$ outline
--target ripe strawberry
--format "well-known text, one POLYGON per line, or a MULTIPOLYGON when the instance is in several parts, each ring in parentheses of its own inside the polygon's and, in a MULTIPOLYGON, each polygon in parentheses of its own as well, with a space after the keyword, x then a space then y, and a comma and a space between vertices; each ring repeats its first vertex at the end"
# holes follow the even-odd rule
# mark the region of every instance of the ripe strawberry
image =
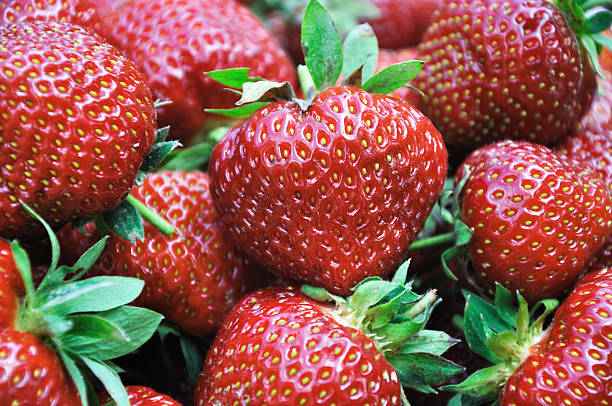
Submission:
MULTIPOLYGON (((406 62, 389 67, 373 76, 377 53, 372 47, 372 38, 354 36, 352 61, 355 69, 363 68, 358 76, 352 72, 351 63, 339 64, 343 59, 342 43, 329 15, 317 1, 312 0, 307 8, 303 27, 307 66, 318 93, 314 88, 304 90, 309 100, 299 100, 287 84, 244 79, 244 93, 238 104, 260 101, 228 112, 250 114, 244 123, 231 129, 213 150, 209 167, 211 178, 211 193, 227 234, 254 260, 282 277, 322 286, 336 293, 348 294, 357 283, 368 276, 387 276, 405 259, 407 247, 421 229, 444 183, 447 165, 446 151, 440 135, 429 120, 406 102, 384 95, 401 87, 417 73, 421 62, 406 62), (364 88, 348 86, 327 87, 336 84, 343 68, 344 81, 364 88), (262 107, 268 100, 280 100, 262 107), (318 38, 326 38, 325 47, 318 38)), ((210 73, 217 78, 225 76, 235 86, 237 74, 246 72, 235 71, 210 73)))
POLYGON ((43 227, 27 215, 20 204, 19 199, 31 205, 56 228, 76 218, 90 217, 114 208, 125 198, 134 183, 139 167, 155 141, 156 118, 150 91, 135 66, 115 49, 88 30, 63 22, 35 22, 0 26, 0 166, 0 204, 3 214, 0 218, 0 235, 5 237, 34 238, 44 235, 43 227))
POLYGON ((0 19, 5 23, 24 22, 28 22, 44 20, 56 20, 67 21, 83 27, 88 27, 95 31, 100 28, 101 23, 100 18, 96 10, 97 3, 100 4, 107 0, 64 0, 60 1, 56 0, 5 0, 0 3, 0 19))
MULTIPOLYGON (((29 260, 24 250, 15 242, 7 248, 1 239, 2 276, 0 280, 0 404, 26 406, 87 406, 88 391, 93 387, 83 378, 85 368, 102 382, 121 406, 129 406, 125 392, 117 374, 106 361, 130 353, 143 344, 154 333, 162 317, 154 312, 124 305, 138 296, 143 287, 142 281, 126 278, 94 278, 83 280, 77 280, 97 258, 103 245, 103 240, 84 254, 73 267, 56 267, 59 254, 56 250, 58 240, 54 240, 51 267, 38 289, 34 289, 29 260), (12 287, 8 280, 22 278, 23 287, 12 287), (66 274, 78 272, 77 278, 65 281, 66 274)), ((40 221, 44 221, 24 205, 25 209, 40 221)), ((50 227, 43 223, 53 239, 50 227)))
MULTIPOLYGON (((390 405, 402 405, 402 385, 427 390, 427 386, 447 379, 463 369, 438 356, 456 342, 444 333, 422 330, 431 312, 431 306, 436 300, 433 290, 422 297, 415 294, 398 279, 393 282, 385 282, 378 278, 370 278, 362 283, 351 297, 345 299, 331 296, 321 289, 302 288, 320 300, 335 300, 335 305, 326 304, 291 289, 272 289, 260 290, 244 298, 227 317, 208 353, 202 374, 198 380, 194 397, 194 405, 270 404, 279 405, 347 405, 351 404, 390 405), (433 351, 433 340, 444 345, 437 351, 433 351), (395 304, 394 311, 389 308, 387 299, 395 304), (418 350, 419 343, 425 345, 418 350)), ((402 272, 404 280, 407 267, 402 272)))
POLYGON ((573 15, 577 7, 576 0, 553 2, 545 0, 451 0, 437 15, 424 35, 419 51, 422 59, 426 61, 425 70, 415 79, 415 85, 425 93, 423 109, 440 130, 449 146, 468 149, 502 139, 527 140, 544 144, 553 144, 572 132, 576 123, 588 109, 596 84, 588 58, 596 58, 581 48, 575 30, 583 37, 587 34, 579 24, 585 20, 573 15), (553 4, 563 5, 563 12, 553 4))
POLYGON ((542 327, 547 315, 553 311, 557 304, 556 300, 542 301, 544 313, 529 325, 529 312, 525 301, 520 295, 518 312, 512 308, 512 294, 498 285, 494 305, 468 293, 465 314, 465 329, 467 341, 473 350, 489 359, 494 365, 475 373, 459 385, 454 385, 444 388, 460 392, 462 404, 489 404, 496 399, 501 406, 592 405, 605 405, 612 397, 612 365, 610 361, 610 348, 612 344, 612 330, 609 320, 612 315, 612 269, 605 268, 589 274, 578 284, 556 312, 550 325, 544 332, 542 327))
POLYGON ((468 248, 476 276, 484 288, 492 288, 496 281, 513 290, 517 289, 530 302, 545 298, 554 298, 573 285, 582 271, 608 238, 612 230, 612 206, 608 189, 597 176, 578 167, 573 162, 543 146, 524 142, 503 141, 481 148, 470 155, 458 172, 457 179, 470 173, 460 195, 461 219, 473 232, 468 248))
MULTIPOLYGON (((140 187, 134 188, 132 195, 149 207, 153 208, 179 231, 171 235, 164 235, 149 222, 144 223, 144 240, 130 244, 116 235, 111 235, 97 263, 93 265, 90 274, 124 276, 138 278, 144 281, 146 288, 136 303, 160 312, 190 334, 201 336, 215 332, 230 309, 244 294, 256 286, 256 281, 262 276, 239 255, 233 246, 225 242, 219 223, 219 217, 213 206, 209 188, 209 175, 199 172, 174 172, 166 171, 149 175, 140 187)), ((90 223, 84 229, 91 234, 86 236, 79 231, 66 228, 58 236, 69 261, 100 238, 94 224, 90 223)))
MULTIPOLYGON (((180 404, 168 396, 158 393, 151 388, 140 386, 128 386, 126 389, 131 406, 181 406, 180 404)), ((99 401, 101 406, 116 406, 116 404, 107 393, 102 393, 98 395, 99 401)))

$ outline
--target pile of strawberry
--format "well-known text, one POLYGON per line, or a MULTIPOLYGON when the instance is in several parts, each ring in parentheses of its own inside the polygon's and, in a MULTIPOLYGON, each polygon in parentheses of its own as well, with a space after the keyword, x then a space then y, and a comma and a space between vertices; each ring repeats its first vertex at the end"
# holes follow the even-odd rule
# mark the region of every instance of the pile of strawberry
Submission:
POLYGON ((602 0, 5 0, 0 1, 0 406, 411 405, 612 406, 612 2, 602 0))

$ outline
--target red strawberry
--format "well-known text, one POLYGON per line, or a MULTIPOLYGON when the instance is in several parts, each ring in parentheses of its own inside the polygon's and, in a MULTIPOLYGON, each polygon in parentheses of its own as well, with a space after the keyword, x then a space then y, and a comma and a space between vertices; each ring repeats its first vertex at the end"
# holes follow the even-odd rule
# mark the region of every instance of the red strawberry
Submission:
POLYGON ((495 364, 474 374, 460 384, 444 388, 461 392, 461 404, 481 404, 496 401, 502 406, 593 405, 606 405, 612 397, 612 366, 610 355, 612 344, 612 269, 604 268, 583 278, 556 312, 550 325, 544 332, 542 327, 547 315, 552 312, 557 304, 556 300, 543 302, 544 312, 533 323, 529 322, 529 312, 525 300, 520 297, 518 312, 512 308, 512 293, 498 286, 494 305, 468 293, 465 314, 465 327, 466 337, 471 348, 495 364))
POLYGON ((108 0, 9 0, 5 0, 0 3, 0 19, 6 23, 13 23, 19 21, 56 20, 67 21, 85 27, 91 28, 95 30, 100 28, 101 23, 100 18, 96 10, 97 5, 102 4, 108 0))
POLYGON ((229 234, 253 259, 282 276, 323 286, 337 293, 347 294, 356 283, 368 276, 386 276, 402 262, 407 247, 422 227, 444 182, 447 161, 446 152, 439 134, 428 119, 408 104, 397 99, 348 87, 329 88, 319 94, 305 112, 292 102, 278 102, 259 110, 243 124, 232 129, 213 150, 210 167, 212 194, 223 223, 229 234))
MULTIPOLYGON (((131 406, 181 406, 180 404, 168 396, 158 393, 151 388, 139 386, 128 386, 126 388, 131 406)), ((102 393, 98 396, 101 406, 116 406, 116 404, 107 393, 102 393)))
MULTIPOLYGON (((427 62, 423 72, 415 79, 415 85, 425 93, 423 110, 436 124, 450 146, 468 149, 502 139, 519 139, 546 144, 556 143, 573 131, 575 124, 589 108, 595 88, 595 80, 585 51, 581 49, 571 24, 577 24, 577 19, 568 13, 563 13, 548 0, 450 0, 437 16, 424 35, 420 50, 421 58, 427 62)), ((568 8, 574 6, 575 0, 561 2, 568 8)))
MULTIPOLYGON (((420 298, 397 282, 385 282, 377 278, 370 278, 361 285, 352 297, 345 299, 335 297, 336 306, 322 303, 295 291, 287 289, 270 289, 258 291, 244 298, 229 314, 207 355, 203 372, 198 381, 194 397, 194 405, 270 404, 279 405, 402 405, 402 384, 411 388, 424 376, 419 371, 427 370, 428 380, 420 381, 422 386, 433 384, 431 370, 435 358, 439 374, 435 379, 445 380, 462 369, 421 347, 423 352, 413 353, 408 349, 412 343, 421 343, 429 333, 420 330, 427 320, 435 296, 432 291, 420 298), (394 298, 397 305, 400 297, 405 297, 405 308, 396 315, 389 311, 386 300, 394 298), (391 339, 388 328, 396 332, 391 339), (415 324, 416 316, 421 320, 424 314, 424 320, 415 324)), ((448 349, 454 340, 442 332, 432 332, 431 342, 434 334, 448 349)), ((328 300, 333 298, 319 290, 308 290, 317 297, 328 300)))
POLYGON ((557 311, 550 327, 540 341, 530 348, 530 353, 508 380, 500 395, 500 405, 506 406, 519 405, 604 405, 612 399, 612 363, 610 350, 612 346, 612 325, 610 321, 612 314, 612 269, 606 269, 591 273, 581 281, 557 311))
MULTIPOLYGON (((142 186, 133 190, 132 195, 155 210, 175 227, 178 232, 166 237, 149 222, 144 223, 144 240, 130 244, 116 235, 111 235, 99 260, 92 268, 90 274, 124 276, 139 278, 145 282, 146 288, 136 303, 160 312, 189 333, 199 336, 214 333, 231 307, 248 291, 255 287, 260 274, 250 273, 255 270, 239 256, 233 246, 225 242, 219 224, 219 217, 213 206, 209 190, 209 175, 199 172, 161 172, 148 175, 142 186)), ((98 238, 94 224, 90 223, 85 229, 92 235, 88 237, 77 230, 65 229, 59 235, 64 252, 68 253, 67 259, 71 261, 75 253, 79 255, 98 238)))
POLYGON ((607 187, 594 175, 576 166, 573 162, 543 146, 524 142, 503 141, 481 148, 473 153, 459 170, 457 178, 470 174, 460 197, 462 221, 474 231, 468 247, 476 275, 483 287, 492 288, 497 281, 512 290, 517 289, 529 301, 556 297, 575 283, 577 278, 610 235, 612 228, 612 207, 607 187))
POLYGON ((108 7, 101 7, 99 11, 105 24, 100 33, 133 60, 145 74, 156 98, 173 102, 159 109, 159 119, 161 126, 170 125, 172 137, 186 142, 201 130, 208 117, 203 108, 228 108, 235 100, 234 96, 202 73, 212 70, 239 67, 251 67, 255 76, 267 77, 280 82, 287 81, 296 82, 295 70, 288 57, 257 18, 244 6, 232 0, 198 0, 187 2, 180 0, 129 0, 118 2, 110 2, 108 7))
MULTIPOLYGON (((604 48, 599 58, 599 61, 601 65, 602 69, 604 69, 608 74, 612 74, 612 52, 609 48, 604 48)), ((608 30, 605 31, 601 33, 609 38, 612 38, 612 31, 608 30)))
POLYGON ((77 218, 90 217, 115 207, 125 198, 132 186, 141 163, 155 141, 155 113, 149 89, 133 64, 112 47, 88 30, 63 22, 39 22, 0 26, 0 127, 0 204, 3 214, 0 218, 0 235, 7 237, 36 238, 44 234, 43 228, 22 209, 19 199, 30 204, 55 227, 77 218))

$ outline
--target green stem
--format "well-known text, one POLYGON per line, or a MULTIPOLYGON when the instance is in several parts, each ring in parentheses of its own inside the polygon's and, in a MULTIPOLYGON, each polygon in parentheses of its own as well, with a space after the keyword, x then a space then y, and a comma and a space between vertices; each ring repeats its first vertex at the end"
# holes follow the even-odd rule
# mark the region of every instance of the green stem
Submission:
POLYGON ((588 10, 592 8, 597 6, 612 7, 612 1, 610 0, 589 0, 584 3, 581 7, 584 10, 588 10))
POLYGON ((455 238, 455 232, 450 232, 448 233, 442 234, 427 238, 421 239, 412 243, 408 248, 410 250, 417 250, 425 248, 436 245, 444 244, 453 242, 455 238))
POLYGON ((173 225, 159 216, 158 214, 149 208, 137 199, 130 194, 126 199, 129 203, 133 205, 143 218, 153 225, 165 235, 173 234, 176 231, 173 225))
POLYGON ((435 303, 437 299, 437 293, 435 289, 427 292, 411 309, 404 314, 407 317, 413 319, 425 311, 427 308, 435 303))

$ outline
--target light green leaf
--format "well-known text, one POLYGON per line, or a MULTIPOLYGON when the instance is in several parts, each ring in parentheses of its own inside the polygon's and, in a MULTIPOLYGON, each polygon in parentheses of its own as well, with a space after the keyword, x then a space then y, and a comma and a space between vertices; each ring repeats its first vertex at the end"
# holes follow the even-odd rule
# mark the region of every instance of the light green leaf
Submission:
POLYGON ((271 102, 257 102, 235 108, 227 109, 206 109, 205 111, 209 113, 213 113, 235 118, 246 118, 253 114, 256 111, 263 107, 267 106, 271 102))
POLYGON ((119 205, 103 214, 102 217, 106 226, 114 233, 118 236, 133 244, 138 240, 142 241, 144 238, 144 233, 141 215, 133 205, 127 201, 123 201, 119 205))
POLYGON ((376 69, 378 57, 378 42, 372 28, 369 24, 362 24, 352 29, 347 36, 344 42, 343 49, 344 60, 343 65, 343 74, 344 78, 348 78, 357 70, 362 67, 362 81, 367 81, 374 73, 376 69))
POLYGON ((244 83, 255 82, 253 81, 262 80, 258 78, 249 78, 248 75, 250 72, 250 68, 232 68, 207 72, 203 74, 209 77, 214 80, 226 86, 231 88, 242 89, 244 83))
POLYGON ((81 357, 82 360, 91 371, 102 383, 104 387, 111 397, 117 404, 117 406, 130 406, 130 404, 126 390, 119 377, 117 372, 102 362, 95 359, 85 357, 81 357))
POLYGON ((441 357, 428 353, 409 353, 398 355, 387 359, 395 369, 403 385, 413 386, 417 385, 431 385, 435 386, 443 383, 452 377, 462 372, 464 368, 441 357))
POLYGON ((421 70, 424 64, 424 61, 408 61, 391 65, 377 73, 362 85, 362 89, 370 93, 388 94, 404 86, 415 77, 421 70))

